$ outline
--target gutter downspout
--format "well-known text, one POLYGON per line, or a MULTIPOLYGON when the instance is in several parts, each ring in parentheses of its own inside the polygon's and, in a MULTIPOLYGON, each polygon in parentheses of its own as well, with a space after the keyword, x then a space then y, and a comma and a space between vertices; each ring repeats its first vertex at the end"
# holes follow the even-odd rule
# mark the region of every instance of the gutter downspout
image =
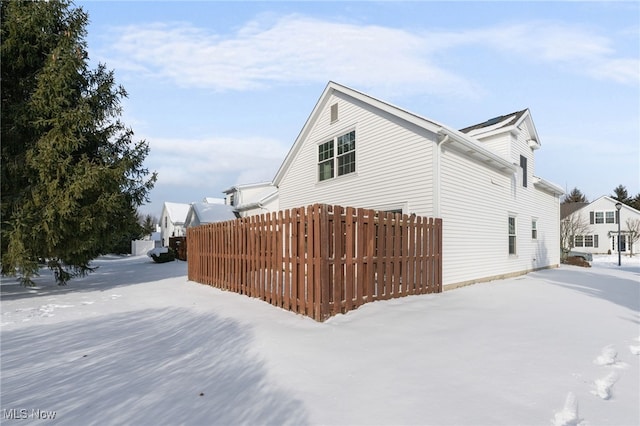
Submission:
POLYGON ((439 133, 440 138, 436 144, 436 146, 433 164, 433 178, 434 184, 432 201, 433 199, 433 216, 437 218, 441 218, 441 149, 444 144, 450 141, 449 135, 445 134, 439 133))

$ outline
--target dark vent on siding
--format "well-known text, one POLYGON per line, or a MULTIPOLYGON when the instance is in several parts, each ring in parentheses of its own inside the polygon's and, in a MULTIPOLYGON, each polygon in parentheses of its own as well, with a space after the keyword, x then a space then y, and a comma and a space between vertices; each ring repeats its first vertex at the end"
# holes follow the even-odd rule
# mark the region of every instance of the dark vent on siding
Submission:
POLYGON ((331 121, 332 123, 338 120, 338 104, 336 103, 332 105, 331 106, 331 121))

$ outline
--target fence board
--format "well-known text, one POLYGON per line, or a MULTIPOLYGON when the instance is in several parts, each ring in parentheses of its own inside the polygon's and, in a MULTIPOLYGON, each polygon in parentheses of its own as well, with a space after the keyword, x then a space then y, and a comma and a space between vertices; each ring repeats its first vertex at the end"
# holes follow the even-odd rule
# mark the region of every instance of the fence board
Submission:
POLYGON ((347 312, 371 301, 442 291, 442 220, 380 212, 358 208, 317 204, 312 206, 189 228, 187 232, 188 274, 190 280, 261 299, 276 306, 323 321, 332 315, 347 312))

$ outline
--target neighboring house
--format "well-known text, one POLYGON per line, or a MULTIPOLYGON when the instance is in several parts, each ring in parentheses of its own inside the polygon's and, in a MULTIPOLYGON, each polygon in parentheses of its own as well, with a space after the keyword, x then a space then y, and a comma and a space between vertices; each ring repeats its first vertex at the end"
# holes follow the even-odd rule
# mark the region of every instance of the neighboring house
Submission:
POLYGON ((207 197, 206 196, 203 200, 204 203, 215 204, 226 204, 226 202, 225 198, 207 197))
POLYGON ((225 204, 232 206, 238 217, 246 217, 279 210, 278 193, 278 189, 270 182, 261 182, 252 184, 236 185, 224 191, 225 197, 225 204))
POLYGON ((234 213, 233 207, 225 204, 204 202, 196 202, 191 204, 185 220, 185 228, 229 220, 235 220, 236 216, 234 213))
POLYGON ((169 238, 176 236, 186 236, 185 225, 186 218, 190 208, 190 204, 175 203, 169 202, 165 202, 163 208, 160 220, 162 245, 166 247, 169 245, 169 238))
MULTIPOLYGON (((562 220, 572 220, 581 221, 586 225, 586 232, 582 235, 574 235, 572 239, 572 247, 579 251, 597 254, 618 253, 618 222, 620 225, 620 253, 631 253, 627 220, 640 220, 640 211, 624 204, 621 207, 619 221, 616 206, 617 200, 607 196, 603 196, 590 203, 571 203, 563 204, 562 220)), ((635 253, 638 248, 634 248, 635 253)))
POLYGON ((564 192, 561 188, 535 175, 535 152, 541 145, 528 109, 496 118, 458 131, 331 81, 326 87, 276 175, 273 184, 278 190, 279 208, 283 210, 318 203, 368 208, 443 218, 443 281, 444 289, 555 266, 560 264, 560 197, 564 192))

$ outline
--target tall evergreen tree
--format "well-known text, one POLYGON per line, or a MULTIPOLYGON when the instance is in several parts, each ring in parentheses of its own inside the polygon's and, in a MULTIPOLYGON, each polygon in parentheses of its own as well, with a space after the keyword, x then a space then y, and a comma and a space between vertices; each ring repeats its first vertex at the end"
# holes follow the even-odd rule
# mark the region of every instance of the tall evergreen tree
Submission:
POLYGON ((156 227, 157 219, 156 219, 149 214, 143 217, 145 218, 140 217, 139 220, 140 224, 142 228, 142 232, 143 236, 151 235, 152 233, 156 231, 156 227))
POLYGON ((156 179, 142 164, 150 149, 145 141, 133 142, 133 132, 120 121, 121 99, 127 95, 123 87, 115 84, 113 72, 101 64, 95 69, 89 69, 86 41, 87 14, 67 0, 57 0, 30 2, 2 0, 0 4, 1 18, 2 103, 1 116, 2 157, 1 186, 1 254, 2 274, 19 276, 26 285, 38 271, 40 259, 45 259, 61 285, 72 277, 90 272, 90 260, 105 252, 130 231, 131 218, 136 218, 136 208, 144 202, 156 179))
POLYGON ((618 201, 619 201, 624 204, 631 205, 632 199, 628 196, 628 192, 625 186, 623 185, 619 185, 614 189, 614 193, 611 197, 618 201))
POLYGON ((588 201, 585 195, 576 187, 572 191, 565 195, 562 201, 562 204, 569 203, 581 202, 584 203, 588 202, 588 201))

